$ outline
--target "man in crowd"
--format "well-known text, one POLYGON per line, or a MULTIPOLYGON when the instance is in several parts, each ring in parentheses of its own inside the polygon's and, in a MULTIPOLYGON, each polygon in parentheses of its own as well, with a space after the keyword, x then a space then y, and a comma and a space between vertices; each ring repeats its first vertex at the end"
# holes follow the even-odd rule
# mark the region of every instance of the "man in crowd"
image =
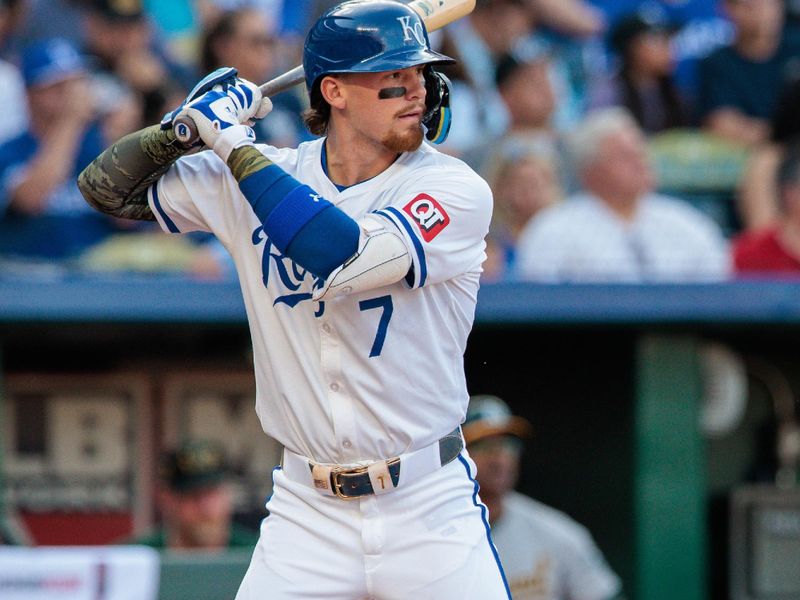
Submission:
POLYGON ((161 486, 157 493, 157 503, 163 520, 160 528, 131 542, 151 546, 159 549, 220 551, 229 548, 253 548, 258 540, 258 533, 247 529, 233 521, 233 501, 224 454, 219 446, 204 440, 192 440, 165 454, 161 466, 161 486))
POLYGON ((513 598, 519 600, 606 600, 617 596, 621 588, 619 578, 608 566, 587 529, 562 512, 515 491, 523 442, 531 433, 531 425, 527 420, 513 415, 505 401, 493 395, 476 395, 471 397, 466 420, 462 429, 470 455, 476 464, 481 498, 488 508, 493 540, 501 559, 513 598))
POLYGON ((753 144, 766 141, 770 135, 770 120, 775 110, 780 92, 794 74, 796 58, 800 49, 800 36, 795 28, 785 26, 785 3, 781 0, 722 0, 721 4, 734 25, 735 36, 731 43, 716 50, 701 62, 699 71, 698 110, 703 126, 710 132, 744 144, 753 144))
POLYGON ((562 203, 540 212, 525 228, 518 241, 517 255, 520 276, 525 279, 549 282, 677 282, 722 280, 729 276, 730 264, 727 243, 718 224, 685 201, 656 193, 655 173, 648 158, 646 141, 641 129, 627 110, 616 107, 593 111, 572 133, 568 142, 573 162, 582 190, 562 203))
POLYGON ((75 185, 77 175, 107 143, 95 109, 95 101, 88 84, 88 68, 78 51, 66 40, 52 39, 33 43, 23 48, 21 68, 25 84, 30 122, 25 131, 0 145, 0 254, 51 259, 69 259, 118 230, 116 220, 97 214, 87 206, 75 185))

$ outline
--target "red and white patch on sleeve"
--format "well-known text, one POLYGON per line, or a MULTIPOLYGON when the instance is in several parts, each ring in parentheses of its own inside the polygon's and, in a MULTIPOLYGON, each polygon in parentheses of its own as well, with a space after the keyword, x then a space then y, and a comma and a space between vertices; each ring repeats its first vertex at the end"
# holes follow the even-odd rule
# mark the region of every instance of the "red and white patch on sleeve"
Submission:
POLYGON ((449 217, 439 202, 429 195, 424 193, 420 193, 402 209, 406 212, 416 224, 423 238, 426 242, 430 242, 448 225, 450 221, 449 217))

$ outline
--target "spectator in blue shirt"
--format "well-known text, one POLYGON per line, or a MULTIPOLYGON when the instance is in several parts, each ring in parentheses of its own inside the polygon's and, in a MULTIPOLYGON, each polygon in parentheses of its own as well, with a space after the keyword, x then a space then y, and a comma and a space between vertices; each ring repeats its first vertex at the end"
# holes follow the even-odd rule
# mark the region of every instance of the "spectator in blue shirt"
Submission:
POLYGON ((800 37, 794 29, 785 27, 785 9, 783 0, 722 0, 723 7, 735 26, 735 37, 731 44, 719 48, 703 60, 700 67, 698 102, 699 117, 706 130, 731 140, 748 145, 762 143, 770 138, 770 122, 777 105, 778 97, 786 82, 794 75, 792 71, 800 51, 800 37))
POLYGON ((75 183, 78 174, 107 144, 96 121, 93 97, 87 84, 87 72, 83 59, 70 43, 60 38, 33 43, 22 51, 22 72, 26 89, 30 119, 29 127, 21 134, 0 145, 0 254, 45 258, 70 258, 115 230, 115 222, 101 215, 86 205, 75 183))

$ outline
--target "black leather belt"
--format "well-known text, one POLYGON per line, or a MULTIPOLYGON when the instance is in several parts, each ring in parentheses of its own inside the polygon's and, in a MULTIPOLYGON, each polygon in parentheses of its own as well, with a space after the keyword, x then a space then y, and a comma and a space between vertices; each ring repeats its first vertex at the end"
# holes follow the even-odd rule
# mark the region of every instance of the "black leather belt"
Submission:
MULTIPOLYGON (((331 490, 341 499, 352 499, 368 495, 375 494, 368 471, 368 465, 354 468, 341 468, 335 467, 331 470, 330 477, 331 490)), ((463 448, 463 442, 460 432, 460 427, 439 440, 439 457, 441 466, 448 464, 457 457, 463 448)), ((402 460, 399 456, 385 461, 393 487, 397 487, 399 480, 402 460)), ((313 472, 314 464, 309 462, 309 467, 313 472)))

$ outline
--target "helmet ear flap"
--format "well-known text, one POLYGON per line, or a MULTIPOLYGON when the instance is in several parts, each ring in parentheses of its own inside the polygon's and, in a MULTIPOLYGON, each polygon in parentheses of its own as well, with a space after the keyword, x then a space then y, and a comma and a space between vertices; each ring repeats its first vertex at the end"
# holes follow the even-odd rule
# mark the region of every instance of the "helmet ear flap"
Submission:
POLYGON ((425 136, 428 141, 439 145, 446 140, 449 132, 451 121, 450 96, 450 81, 445 75, 436 71, 429 66, 425 71, 426 103, 426 111, 421 123, 427 128, 425 136))

